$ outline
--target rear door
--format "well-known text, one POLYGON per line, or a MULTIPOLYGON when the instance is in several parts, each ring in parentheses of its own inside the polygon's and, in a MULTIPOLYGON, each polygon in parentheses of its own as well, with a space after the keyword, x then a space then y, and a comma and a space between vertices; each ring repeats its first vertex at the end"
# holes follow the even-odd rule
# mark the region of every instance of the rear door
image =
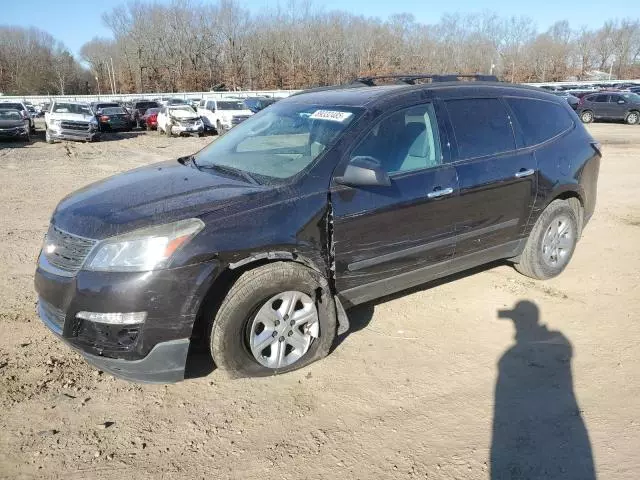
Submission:
POLYGON ((628 110, 629 106, 627 102, 623 96, 618 94, 610 94, 607 105, 607 117, 613 119, 624 119, 628 110))
POLYGON ((501 98, 456 98, 444 100, 450 118, 455 146, 455 163, 460 189, 460 219, 456 226, 456 259, 483 252, 492 257, 507 256, 509 251, 515 247, 514 241, 521 237, 529 219, 537 188, 537 161, 531 149, 518 150, 510 112, 501 98))
POLYGON ((594 118, 609 118, 609 103, 608 105, 609 95, 607 94, 599 94, 594 96, 590 96, 588 100, 590 104, 589 106, 594 113, 594 118))
POLYGON ((346 156, 344 164, 359 156, 374 157, 391 178, 391 186, 353 187, 334 184, 331 190, 334 221, 334 237, 337 289, 348 304, 355 304, 423 282, 428 279, 428 269, 453 258, 455 243, 455 216, 458 188, 455 168, 448 163, 448 152, 443 156, 442 144, 447 145, 446 132, 438 128, 434 107, 430 102, 397 111, 379 120, 346 156), (414 274, 425 270, 424 276, 414 274))

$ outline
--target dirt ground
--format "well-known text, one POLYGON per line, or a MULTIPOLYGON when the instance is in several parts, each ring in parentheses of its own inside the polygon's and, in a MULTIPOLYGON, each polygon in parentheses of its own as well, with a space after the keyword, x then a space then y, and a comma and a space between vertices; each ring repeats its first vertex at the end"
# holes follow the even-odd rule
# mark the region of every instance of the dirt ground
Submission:
POLYGON ((33 275, 36 257, 53 208, 63 196, 88 183, 134 167, 191 153, 209 142, 211 138, 169 138, 146 132, 123 134, 96 144, 72 143, 45 144, 41 136, 30 145, 0 143, 0 478, 183 478, 366 479, 389 478, 466 479, 528 478, 526 472, 513 471, 509 477, 491 475, 491 458, 516 456, 531 447, 531 461, 544 463, 559 452, 569 479, 578 462, 592 458, 599 479, 637 479, 640 472, 640 127, 598 123, 589 129, 604 146, 597 208, 569 267, 560 277, 546 282, 531 281, 505 265, 496 265, 350 310, 353 329, 326 359, 300 371, 274 378, 229 380, 217 372, 173 385, 135 385, 96 371, 53 337, 34 314, 33 275), (499 425, 524 426, 515 440, 500 439, 499 425), (531 351, 543 356, 545 344, 560 348, 552 359, 529 359, 531 351), (575 411, 557 413, 554 407, 574 401, 575 411), (563 438, 557 451, 546 452, 556 439, 563 438), (516 344, 514 322, 513 317, 521 327, 516 344), (533 348, 526 338, 540 339, 533 348))

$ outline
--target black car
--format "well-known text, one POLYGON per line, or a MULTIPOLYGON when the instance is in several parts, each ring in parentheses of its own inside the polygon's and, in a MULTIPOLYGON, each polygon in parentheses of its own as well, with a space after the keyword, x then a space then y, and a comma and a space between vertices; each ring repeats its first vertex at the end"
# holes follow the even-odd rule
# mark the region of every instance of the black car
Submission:
POLYGON ((119 107, 105 107, 99 110, 101 112, 97 116, 99 123, 100 131, 111 131, 122 130, 127 131, 131 130, 132 126, 130 115, 123 107, 117 106, 119 107))
POLYGON ((30 126, 28 120, 25 119, 20 111, 15 109, 9 109, 0 107, 0 139, 15 138, 22 139, 28 141, 30 140, 30 126))
POLYGON ((131 105, 131 109, 133 120, 136 124, 136 126, 144 128, 145 126, 143 118, 145 114, 148 109, 158 109, 162 106, 156 101, 142 100, 140 101, 134 101, 131 105))
POLYGON ((0 109, 6 109, 15 110, 19 112, 21 116, 24 120, 28 121, 30 129, 30 133, 35 133, 35 122, 30 113, 28 108, 25 104, 21 102, 9 101, 2 101, 0 98, 0 109))
POLYGON ((578 110, 578 114, 583 123, 590 123, 597 119, 622 120, 628 124, 633 125, 640 123, 640 95, 632 92, 598 92, 600 93, 585 96, 581 100, 578 110))
POLYGON ((205 339, 217 367, 237 376, 266 376, 295 370, 327 355, 337 335, 348 330, 348 307, 492 261, 506 259, 527 276, 543 280, 556 276, 565 269, 595 206, 601 150, 564 100, 537 88, 477 81, 378 86, 369 79, 371 86, 336 87, 289 97, 256 114, 195 154, 133 170, 90 185, 64 198, 55 209, 38 261, 35 279, 40 317, 49 328, 93 364, 120 377, 138 381, 167 382, 183 379, 189 346, 205 339))

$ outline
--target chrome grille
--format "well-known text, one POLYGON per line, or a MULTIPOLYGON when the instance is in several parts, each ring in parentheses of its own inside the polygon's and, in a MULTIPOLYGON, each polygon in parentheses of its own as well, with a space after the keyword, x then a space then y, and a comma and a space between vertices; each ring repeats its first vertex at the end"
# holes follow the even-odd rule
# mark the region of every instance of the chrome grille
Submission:
POLYGON ((80 269, 90 251, 98 241, 74 235, 57 228, 52 223, 45 238, 45 245, 43 249, 44 254, 48 262, 55 267, 65 271, 75 273, 80 269))
POLYGON ((64 329, 65 317, 65 313, 47 302, 39 298, 38 301, 38 314, 48 327, 58 334, 61 335, 64 329))
POLYGON ((90 130, 89 129, 89 123, 87 122, 73 121, 62 121, 61 124, 61 129, 63 130, 86 131, 90 130))

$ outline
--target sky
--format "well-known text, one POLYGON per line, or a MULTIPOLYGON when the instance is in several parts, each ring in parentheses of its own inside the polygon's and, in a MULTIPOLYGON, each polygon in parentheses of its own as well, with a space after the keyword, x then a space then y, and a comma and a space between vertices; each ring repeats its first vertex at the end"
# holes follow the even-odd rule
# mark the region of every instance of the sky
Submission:
MULTIPOLYGON (((312 0, 312 5, 326 10, 345 10, 355 14, 384 18, 396 13, 412 13, 418 21, 424 23, 436 23, 444 13, 477 13, 483 10, 495 12, 501 16, 528 16, 536 22, 539 30, 544 30, 556 21, 568 19, 573 29, 585 26, 592 28, 600 27, 605 20, 617 18, 640 18, 640 0, 620 0, 608 3, 604 9, 596 0, 576 3, 568 0, 535 0, 525 1, 503 0, 486 0, 480 4, 477 0, 453 0, 428 2, 419 0, 312 0)), ((101 14, 124 2, 119 0, 110 0, 98 2, 91 0, 0 0, 0 25, 34 26, 46 31, 62 42, 77 56, 83 44, 96 36, 111 37, 110 32, 102 23, 101 14)), ((258 12, 269 6, 286 5, 287 1, 249 0, 240 0, 240 4, 251 11, 258 12)), ((156 0, 157 3, 169 3, 169 0, 156 0)), ((205 4, 210 0, 199 0, 205 4)))

